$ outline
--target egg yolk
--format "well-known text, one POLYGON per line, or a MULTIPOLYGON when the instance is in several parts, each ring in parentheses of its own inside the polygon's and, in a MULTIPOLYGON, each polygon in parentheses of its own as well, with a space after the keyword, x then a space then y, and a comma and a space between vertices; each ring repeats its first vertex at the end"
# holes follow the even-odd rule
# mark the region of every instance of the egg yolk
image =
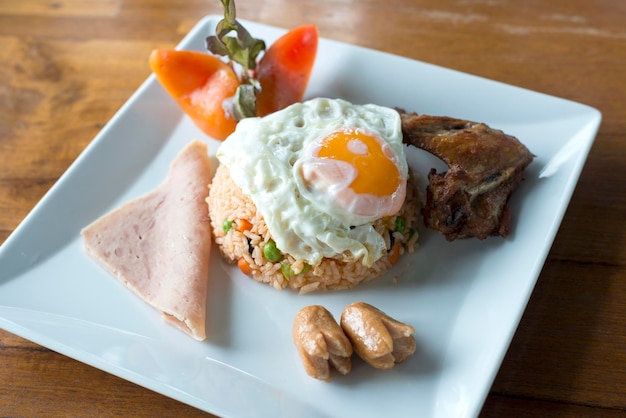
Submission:
POLYGON ((341 212, 350 221, 356 221, 355 216, 367 218, 363 222, 395 214, 400 210, 406 195, 406 176, 397 165, 397 157, 389 145, 381 138, 359 129, 344 129, 336 131, 325 137, 319 142, 309 158, 303 161, 301 175, 309 189, 313 190, 331 204, 334 216, 341 212), (334 212, 337 208, 340 212, 334 212))
POLYGON ((346 162, 356 169, 356 176, 349 186, 356 194, 372 194, 380 197, 392 195, 398 188, 402 181, 402 177, 388 150, 385 152, 382 145, 382 140, 376 138, 359 129, 347 129, 334 132, 324 138, 317 154, 317 158, 327 158, 346 162))

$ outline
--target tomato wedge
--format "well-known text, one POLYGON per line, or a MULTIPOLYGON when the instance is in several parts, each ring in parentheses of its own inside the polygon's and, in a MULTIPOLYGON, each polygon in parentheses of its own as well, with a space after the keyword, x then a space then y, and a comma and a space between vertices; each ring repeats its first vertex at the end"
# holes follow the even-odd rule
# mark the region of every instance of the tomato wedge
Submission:
POLYGON ((208 135, 218 140, 223 140, 234 131, 237 123, 233 116, 224 111, 223 104, 224 100, 235 95, 236 90, 240 83, 232 68, 217 57, 205 53, 194 51, 168 50, 154 50, 151 54, 149 60, 151 68, 160 83, 199 128, 208 135))
POLYGON ((289 31, 270 46, 258 64, 256 77, 262 87, 256 98, 257 104, 257 116, 263 116, 302 100, 309 80, 316 57, 318 41, 318 31, 315 25, 303 25, 289 31))

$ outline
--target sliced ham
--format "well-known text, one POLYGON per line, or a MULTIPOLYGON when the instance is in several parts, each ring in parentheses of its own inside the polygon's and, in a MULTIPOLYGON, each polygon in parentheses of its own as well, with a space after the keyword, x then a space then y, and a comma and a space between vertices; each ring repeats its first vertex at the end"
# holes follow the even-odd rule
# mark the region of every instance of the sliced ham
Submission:
POLYGON ((208 195, 208 185, 210 181, 210 164, 206 144, 194 140, 182 150, 173 161, 166 179, 154 190, 125 204, 97 220, 82 230, 85 251, 121 282, 146 302, 161 312, 165 321, 176 326, 197 340, 205 340, 206 305, 211 238, 210 224, 205 200, 208 195))

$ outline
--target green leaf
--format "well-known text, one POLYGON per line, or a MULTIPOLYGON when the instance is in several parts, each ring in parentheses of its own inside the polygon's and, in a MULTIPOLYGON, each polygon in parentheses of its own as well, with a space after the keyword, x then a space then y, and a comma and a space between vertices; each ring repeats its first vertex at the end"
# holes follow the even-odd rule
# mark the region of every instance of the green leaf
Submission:
POLYGON ((213 53, 217 55, 224 56, 228 56, 228 51, 225 45, 218 38, 214 36, 211 36, 206 39, 207 45, 207 49, 213 53))
POLYGON ((256 114, 256 101, 255 88, 250 84, 243 84, 238 87, 234 96, 229 103, 230 109, 228 109, 237 121, 241 120, 248 117, 254 117, 256 114))
POLYGON ((244 78, 248 79, 247 72, 256 68, 256 59, 261 52, 266 48, 264 41, 259 39, 253 38, 247 30, 236 19, 236 9, 234 0, 221 0, 224 7, 224 18, 218 22, 216 29, 216 35, 207 37, 206 42, 207 49, 214 54, 228 57, 233 61, 241 65, 244 69, 244 78), (235 36, 230 36, 234 32, 235 36))

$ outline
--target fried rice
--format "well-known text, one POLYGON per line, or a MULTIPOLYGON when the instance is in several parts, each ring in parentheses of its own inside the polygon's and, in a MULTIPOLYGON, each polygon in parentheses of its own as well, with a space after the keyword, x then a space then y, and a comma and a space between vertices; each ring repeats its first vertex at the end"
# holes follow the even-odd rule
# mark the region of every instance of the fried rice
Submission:
POLYGON ((273 239, 267 226, 252 200, 235 184, 225 166, 219 165, 210 187, 209 195, 207 199, 214 240, 226 260, 230 263, 242 263, 249 268, 251 277, 256 281, 268 284, 279 290, 288 288, 305 293, 315 291, 347 289, 383 275, 396 261, 398 257, 415 251, 418 245, 418 226, 421 203, 416 181, 410 170, 405 201, 401 209, 396 215, 382 218, 371 224, 377 232, 384 238, 388 252, 370 266, 366 266, 359 260, 345 260, 342 253, 332 258, 324 258, 318 265, 310 266, 305 261, 283 253, 279 261, 269 261, 264 254, 263 248, 273 239))

